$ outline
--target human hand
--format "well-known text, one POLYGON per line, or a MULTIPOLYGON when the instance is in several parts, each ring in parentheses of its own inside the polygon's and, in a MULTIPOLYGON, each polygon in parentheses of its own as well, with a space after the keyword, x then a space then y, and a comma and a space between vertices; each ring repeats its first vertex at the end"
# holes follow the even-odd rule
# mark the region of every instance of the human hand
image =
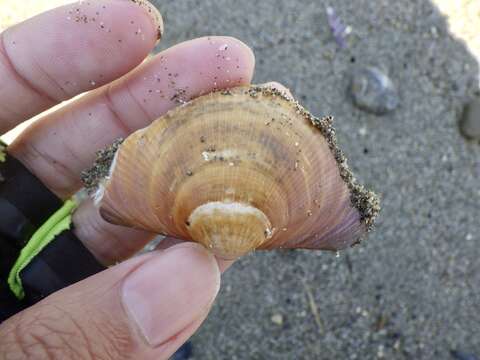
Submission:
MULTIPOLYGON (((88 90, 86 95, 43 117, 28 128, 8 148, 9 154, 18 159, 54 193, 62 199, 67 199, 81 187, 80 172, 92 163, 96 151, 117 139, 145 126, 178 104, 178 95, 187 100, 215 89, 250 83, 255 62, 251 50, 239 41, 228 37, 201 38, 183 43, 166 50, 135 69, 155 46, 161 19, 144 0, 91 0, 55 9, 7 30, 1 35, 0 58, 0 130, 4 133, 30 117, 88 90)), ((124 358, 145 359, 166 359, 198 328, 206 316, 219 288, 221 271, 227 264, 219 262, 199 245, 183 243, 171 246, 164 242, 160 250, 133 258, 56 293, 0 324, 0 358, 117 359, 124 358)), ((153 234, 111 225, 102 220, 92 202, 86 201, 80 205, 73 217, 76 235, 103 265, 110 265, 129 258, 151 240, 153 234)))

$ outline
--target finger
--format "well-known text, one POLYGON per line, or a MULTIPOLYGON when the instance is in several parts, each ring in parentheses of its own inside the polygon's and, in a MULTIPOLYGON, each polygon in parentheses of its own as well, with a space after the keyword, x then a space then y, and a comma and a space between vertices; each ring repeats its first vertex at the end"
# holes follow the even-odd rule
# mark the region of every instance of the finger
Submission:
POLYGON ((120 137, 126 137, 134 130, 144 127, 173 107, 189 99, 216 89, 249 83, 253 74, 254 60, 251 50, 238 40, 226 37, 213 37, 193 40, 178 45, 165 51, 137 70, 109 86, 100 89, 68 106, 48 115, 28 128, 9 148, 11 153, 23 163, 54 192, 61 197, 68 197, 80 187, 80 172, 92 164, 96 151, 120 137))
POLYGON ((0 90, 0 132, 4 132, 21 122, 64 100, 107 83, 130 71, 142 61, 155 45, 162 22, 159 13, 145 1, 140 1, 145 6, 138 6, 135 1, 100 0, 78 2, 49 11, 11 28, 0 34, 0 78, 2 82, 0 90))
POLYGON ((74 233, 97 259, 99 261, 106 266, 120 262, 130 257, 139 251, 157 235, 148 232, 110 224, 103 219, 98 212, 98 209, 94 206, 93 201, 89 199, 83 202, 75 212, 73 216, 74 233))
POLYGON ((215 258, 199 245, 191 244, 182 244, 164 251, 151 253, 123 263, 56 293, 18 315, 6 321, 0 328, 0 358, 19 358, 26 354, 32 358, 87 358, 116 359, 121 358, 144 359, 167 359, 196 330, 207 314, 218 292, 220 283, 220 274, 215 258))
MULTIPOLYGON (((165 237, 167 238, 162 239, 158 245, 156 247, 157 250, 165 250, 174 246, 185 242, 186 241, 170 237, 165 237)), ((227 260, 216 257, 219 268, 221 273, 223 273, 236 261, 234 260, 227 260)))

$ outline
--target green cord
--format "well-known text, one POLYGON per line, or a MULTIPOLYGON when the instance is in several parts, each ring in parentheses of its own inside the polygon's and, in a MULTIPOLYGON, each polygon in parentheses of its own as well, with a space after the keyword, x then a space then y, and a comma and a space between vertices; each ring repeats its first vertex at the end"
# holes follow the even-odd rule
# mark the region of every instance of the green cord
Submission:
POLYGON ((8 280, 9 287, 18 299, 23 299, 25 295, 21 278, 20 273, 32 260, 36 256, 59 234, 65 230, 70 229, 72 217, 72 213, 74 212, 78 205, 74 200, 67 200, 61 208, 56 212, 36 231, 22 250, 9 275, 8 280))
POLYGON ((7 146, 0 138, 0 162, 5 162, 6 160, 6 152, 7 146))

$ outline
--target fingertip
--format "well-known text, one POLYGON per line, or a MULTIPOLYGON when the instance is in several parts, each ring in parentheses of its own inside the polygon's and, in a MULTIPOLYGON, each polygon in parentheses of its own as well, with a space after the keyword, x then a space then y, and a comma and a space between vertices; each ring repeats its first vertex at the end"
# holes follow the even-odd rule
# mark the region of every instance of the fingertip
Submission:
MULTIPOLYGON (((245 44, 241 41, 235 38, 227 36, 208 36, 190 40, 179 44, 167 50, 166 53, 177 65, 183 69, 183 73, 189 72, 189 79, 192 84, 196 84, 196 87, 203 90, 198 95, 214 90, 249 84, 252 80, 255 66, 255 58, 252 50, 245 44), (195 62, 195 66, 191 68, 192 63, 195 62)), ((171 68, 175 67, 170 65, 171 68)))
MULTIPOLYGON (((255 56, 253 50, 246 44, 237 38, 229 36, 211 36, 198 39, 208 42, 208 45, 215 54, 217 65, 217 70, 222 70, 222 64, 225 68, 227 74, 233 70, 241 74, 236 85, 249 84, 252 80, 255 68, 255 56)), ((220 76, 223 74, 220 71, 220 76)))
POLYGON ((123 114, 124 118, 131 119, 131 128, 138 128, 145 127, 152 119, 156 119, 172 108, 199 96, 221 89, 250 84, 253 76, 255 61, 252 50, 242 42, 232 37, 216 36, 208 36, 187 41, 171 47, 151 58, 145 65, 128 75, 122 83, 115 84, 109 91, 109 96, 118 112, 123 114))
POLYGON ((253 51, 247 44, 240 40, 234 37, 227 36, 223 36, 218 39, 224 39, 226 43, 230 43, 235 51, 241 59, 241 63, 243 64, 244 68, 250 71, 246 79, 248 83, 252 80, 255 68, 255 61, 256 63, 255 55, 253 51))
POLYGON ((217 262, 221 273, 223 274, 224 273, 234 264, 236 260, 226 260, 218 258, 217 257, 217 262))
MULTIPOLYGON (((159 244, 155 247, 155 250, 166 250, 174 246, 187 243, 185 240, 182 240, 171 237, 165 237, 165 238, 161 240, 159 244)), ((235 260, 227 260, 217 257, 214 258, 216 259, 221 275, 225 272, 234 264, 235 260)))
POLYGON ((132 325, 139 330, 142 336, 149 346, 155 348, 160 347, 202 316, 211 306, 220 288, 220 273, 215 257, 199 245, 194 243, 182 243, 160 252, 141 265, 124 280, 121 292, 121 299, 127 315, 132 321, 132 325))
POLYGON ((145 6, 140 6, 132 1, 101 0, 97 1, 84 1, 59 7, 39 15, 5 31, 4 36, 5 48, 17 72, 36 89, 40 90, 54 100, 61 101, 82 92, 94 89, 112 81, 128 72, 141 63, 156 44, 159 30, 163 23, 160 15, 152 10, 148 11, 145 6))
POLYGON ((149 16, 153 22, 154 26, 157 30, 157 37, 159 41, 162 37, 164 33, 164 24, 163 19, 160 12, 156 7, 156 6, 146 0, 129 0, 132 2, 143 8, 149 16))
MULTIPOLYGON (((204 274, 209 274, 212 278, 214 285, 215 283, 214 292, 215 297, 220 288, 221 274, 220 267, 215 256, 203 246, 194 242, 185 242, 185 241, 170 247, 163 252, 168 253, 175 252, 175 255, 183 261, 188 261, 190 269, 198 269, 199 273, 204 274)), ((198 274, 194 275, 191 276, 198 276, 198 274)))

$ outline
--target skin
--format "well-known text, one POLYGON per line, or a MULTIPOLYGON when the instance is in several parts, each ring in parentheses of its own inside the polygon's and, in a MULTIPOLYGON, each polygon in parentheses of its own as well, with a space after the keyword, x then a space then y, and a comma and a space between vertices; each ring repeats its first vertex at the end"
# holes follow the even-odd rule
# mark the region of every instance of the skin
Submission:
MULTIPOLYGON (((86 93, 59 109, 44 116, 25 131, 9 146, 8 152, 18 159, 52 191, 64 200, 80 189, 80 173, 93 162, 96 150, 145 126, 179 103, 176 94, 180 93, 183 101, 220 88, 250 83, 254 67, 253 52, 237 39, 226 37, 200 38, 179 44, 147 60, 147 56, 156 44, 160 23, 145 7, 129 0, 98 0, 57 8, 0 33, 0 130, 4 133, 27 119, 79 94, 86 93)), ((71 359, 167 359, 195 332, 207 315, 220 286, 220 274, 231 264, 216 259, 199 245, 183 243, 174 239, 165 240, 155 252, 128 259, 152 239, 153 234, 111 225, 102 220, 91 201, 85 201, 77 211, 73 220, 77 236, 103 264, 110 265, 125 260, 103 272, 58 292, 0 325, 0 358, 71 359)))

